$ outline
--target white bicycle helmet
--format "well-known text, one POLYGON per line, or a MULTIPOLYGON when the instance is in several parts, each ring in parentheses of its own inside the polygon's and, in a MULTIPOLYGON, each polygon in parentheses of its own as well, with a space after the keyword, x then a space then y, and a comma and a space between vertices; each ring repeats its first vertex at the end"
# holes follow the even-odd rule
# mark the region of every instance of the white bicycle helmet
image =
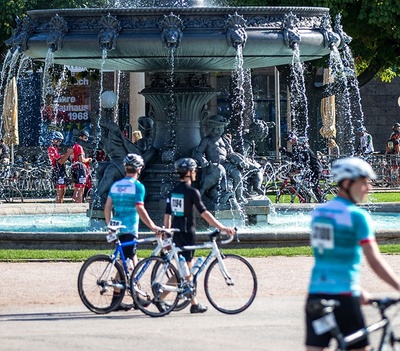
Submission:
POLYGON ((137 170, 139 168, 144 166, 144 161, 142 157, 140 155, 131 153, 132 154, 128 154, 124 159, 124 166, 129 166, 137 170))
POLYGON ((376 175, 369 163, 360 158, 356 157, 347 157, 349 158, 344 158, 336 161, 332 166, 332 177, 335 182, 339 182, 345 179, 349 179, 354 180, 361 177, 367 177, 371 179, 375 179, 376 175))

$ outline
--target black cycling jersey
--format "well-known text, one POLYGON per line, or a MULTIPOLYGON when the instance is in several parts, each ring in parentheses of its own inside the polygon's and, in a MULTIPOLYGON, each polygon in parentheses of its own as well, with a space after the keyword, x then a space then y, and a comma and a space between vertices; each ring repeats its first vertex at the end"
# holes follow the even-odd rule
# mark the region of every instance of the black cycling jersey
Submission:
POLYGON ((174 234, 174 241, 177 246, 190 245, 195 244, 195 239, 196 223, 195 219, 194 208, 198 210, 200 214, 206 211, 206 208, 203 202, 202 203, 200 192, 189 184, 185 182, 180 182, 171 192, 168 197, 166 203, 166 208, 165 213, 171 215, 172 215, 172 228, 176 228, 180 229, 180 232, 174 234))

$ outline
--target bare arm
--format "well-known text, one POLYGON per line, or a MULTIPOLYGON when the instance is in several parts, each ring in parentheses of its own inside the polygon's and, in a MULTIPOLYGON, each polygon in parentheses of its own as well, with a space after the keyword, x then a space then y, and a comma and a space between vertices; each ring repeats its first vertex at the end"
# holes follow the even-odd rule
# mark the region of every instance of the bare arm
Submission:
POLYGON ((78 159, 79 159, 80 162, 84 163, 88 163, 92 162, 92 158, 87 158, 83 155, 79 155, 78 159))
POLYGON ((164 220, 163 224, 165 228, 171 228, 171 215, 169 214, 164 214, 164 220))
POLYGON ((70 148, 68 148, 66 153, 62 155, 58 161, 57 162, 61 165, 63 165, 67 160, 72 153, 73 155, 73 150, 70 148))
POLYGON ((377 275, 384 281, 395 289, 400 291, 400 280, 396 273, 392 269, 384 259, 381 254, 378 245, 375 240, 371 242, 368 242, 362 245, 363 251, 370 266, 377 275))
POLYGON ((108 197, 106 201, 104 209, 104 213, 106 225, 108 225, 111 219, 111 213, 113 204, 112 199, 111 197, 108 197))
POLYGON ((148 213, 143 204, 137 204, 136 207, 136 209, 138 213, 140 218, 149 228, 151 230, 155 233, 157 233, 161 228, 155 225, 155 224, 152 220, 148 214, 148 213))
POLYGON ((234 235, 235 234, 235 230, 234 228, 226 227, 215 218, 209 211, 206 211, 201 214, 201 216, 202 218, 207 221, 207 223, 213 226, 230 235, 234 235))

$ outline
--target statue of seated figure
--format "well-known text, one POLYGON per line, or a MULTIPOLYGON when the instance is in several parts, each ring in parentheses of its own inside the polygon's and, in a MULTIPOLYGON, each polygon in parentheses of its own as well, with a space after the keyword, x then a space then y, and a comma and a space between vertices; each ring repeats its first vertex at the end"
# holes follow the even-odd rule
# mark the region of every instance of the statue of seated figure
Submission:
POLYGON ((199 163, 203 170, 200 193, 204 194, 212 199, 223 202, 228 200, 230 191, 227 180, 229 177, 232 181, 233 185, 233 192, 238 203, 247 203, 247 201, 243 196, 243 186, 242 171, 248 166, 243 156, 233 151, 230 139, 224 133, 225 127, 228 123, 225 118, 219 115, 213 115, 207 119, 207 127, 209 134, 202 139, 200 143, 193 151, 193 156, 199 163))

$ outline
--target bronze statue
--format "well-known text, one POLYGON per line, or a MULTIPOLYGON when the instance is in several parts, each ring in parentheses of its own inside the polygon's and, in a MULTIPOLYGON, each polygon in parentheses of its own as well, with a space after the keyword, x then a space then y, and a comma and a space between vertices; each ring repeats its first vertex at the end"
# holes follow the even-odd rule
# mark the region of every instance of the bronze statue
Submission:
POLYGON ((146 163, 154 156, 156 150, 151 146, 147 146, 146 149, 142 149, 139 145, 135 144, 125 137, 117 124, 109 121, 102 120, 100 121, 101 133, 101 138, 99 146, 106 153, 110 160, 108 161, 99 162, 96 174, 98 181, 97 187, 95 193, 94 209, 103 209, 107 198, 109 189, 114 182, 124 177, 125 173, 123 165, 123 158, 129 153, 133 153, 141 155, 146 163))
POLYGON ((233 151, 230 139, 224 133, 225 127, 228 123, 225 118, 219 115, 213 115, 207 119, 207 127, 209 134, 201 140, 200 144, 193 150, 193 156, 200 164, 203 170, 200 192, 213 199, 220 201, 229 199, 229 189, 227 183, 228 176, 232 180, 235 197, 238 203, 247 203, 247 201, 243 196, 243 186, 242 171, 248 166, 243 156, 233 151))

